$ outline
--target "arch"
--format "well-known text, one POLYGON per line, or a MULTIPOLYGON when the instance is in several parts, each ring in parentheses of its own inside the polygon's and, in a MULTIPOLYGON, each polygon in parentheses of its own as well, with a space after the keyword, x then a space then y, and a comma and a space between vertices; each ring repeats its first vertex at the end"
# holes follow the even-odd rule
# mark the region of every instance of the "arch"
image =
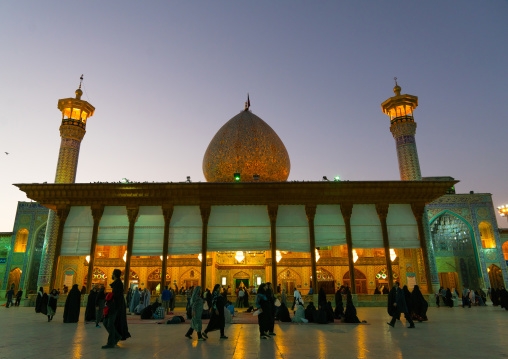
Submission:
POLYGON ((234 274, 233 278, 236 279, 250 279, 250 275, 248 273, 241 271, 240 271, 235 274, 234 274))
MULTIPOLYGON (((151 272, 148 276, 148 281, 156 281, 160 282, 162 278, 162 268, 157 268, 151 272)), ((170 268, 167 268, 166 275, 166 282, 170 281, 170 268)))
POLYGON ((319 291, 322 287, 326 294, 334 294, 335 292, 335 280, 333 274, 327 270, 321 267, 316 271, 316 273, 319 291))
POLYGON ((30 261, 29 259, 30 267, 27 279, 25 282, 25 289, 27 293, 30 291, 37 292, 37 284, 40 267, 41 260, 45 237, 46 230, 47 226, 47 221, 38 227, 34 233, 34 237, 33 235, 30 246, 30 261))
POLYGON ((287 267, 281 270, 280 270, 277 277, 278 278, 277 282, 281 284, 282 288, 284 288, 288 294, 293 294, 295 288, 301 288, 302 284, 302 280, 299 273, 290 268, 287 267))
POLYGON ((199 285, 201 276, 199 271, 194 268, 189 268, 180 275, 179 280, 180 285, 186 288, 190 288, 190 287, 199 285))
POLYGON ((504 255, 504 259, 508 261, 508 241, 506 242, 504 242, 502 246, 502 250, 504 255))
MULTIPOLYGON (((64 269, 61 281, 62 283, 62 287, 67 286, 69 291, 71 287, 72 289, 73 284, 76 284, 77 280, 76 279, 76 275, 77 273, 75 269, 71 267, 66 267, 68 268, 64 269)), ((64 293, 66 293, 65 291, 64 289, 64 293)))
MULTIPOLYGON (((106 273, 101 269, 97 267, 94 267, 92 274, 92 285, 95 284, 101 284, 106 285, 108 277, 106 273)), ((84 278, 84 284, 86 287, 87 283, 87 275, 85 275, 84 278)))
POLYGON ((320 281, 333 281, 335 280, 333 274, 329 271, 325 269, 322 267, 320 267, 317 271, 317 280, 320 281))
MULTIPOLYGON (((366 275, 362 272, 356 268, 354 269, 355 277, 355 283, 356 293, 359 294, 367 294, 367 282, 366 275)), ((348 271, 344 274, 343 279, 343 285, 348 286, 352 285, 351 284, 350 275, 350 271, 348 271)))
MULTIPOLYGON (((139 277, 137 273, 131 269, 130 268, 129 277, 129 281, 134 280, 134 281, 138 281, 139 279, 139 277)), ((121 278, 120 278, 123 282, 124 278, 124 274, 125 270, 122 270, 121 278)))
POLYGON ((497 265, 493 264, 488 267, 488 272, 490 283, 492 288, 493 288, 497 289, 505 286, 504 285, 503 275, 501 270, 497 265))
POLYGON ((18 268, 16 267, 10 271, 7 284, 8 282, 7 288, 10 289, 13 285, 14 287, 14 292, 17 292, 19 288, 20 280, 22 271, 18 268))
POLYGON ((488 222, 487 221, 483 221, 478 225, 482 244, 483 249, 484 248, 496 248, 496 245, 494 233, 492 225, 488 222))
MULTIPOLYGON (((440 217, 445 214, 448 214, 455 217, 459 219, 466 224, 467 228, 468 227, 471 238, 471 242, 475 256, 477 273, 478 278, 482 278, 481 272, 480 267, 481 269, 480 263, 479 256, 476 245, 475 234, 472 227, 471 226, 467 220, 466 220, 461 216, 455 213, 448 210, 444 210, 433 217, 430 221, 431 233, 432 231, 432 226, 434 223, 434 221, 440 217)), ((431 235, 431 239, 434 245, 433 237, 432 233, 431 235)))
POLYGON ((26 252, 26 249, 29 231, 25 228, 23 228, 18 231, 16 235, 14 247, 14 251, 15 253, 26 252))

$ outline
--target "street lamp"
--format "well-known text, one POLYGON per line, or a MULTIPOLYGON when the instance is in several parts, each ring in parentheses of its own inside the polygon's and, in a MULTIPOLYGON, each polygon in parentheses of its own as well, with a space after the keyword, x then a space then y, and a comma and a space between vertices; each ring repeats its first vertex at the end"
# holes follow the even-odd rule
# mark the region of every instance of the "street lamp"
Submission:
POLYGON ((496 208, 498 208, 498 213, 503 217, 507 217, 507 221, 508 219, 508 204, 503 205, 496 208))

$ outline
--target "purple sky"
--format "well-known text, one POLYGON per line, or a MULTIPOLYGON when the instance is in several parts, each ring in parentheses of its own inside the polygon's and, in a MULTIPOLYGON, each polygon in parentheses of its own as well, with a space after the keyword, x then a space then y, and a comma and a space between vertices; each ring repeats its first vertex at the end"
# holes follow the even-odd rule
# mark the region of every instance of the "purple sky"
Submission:
MULTIPOLYGON (((203 181, 202 158, 211 139, 223 124, 243 109, 247 92, 251 93, 251 109, 277 132, 289 152, 292 167, 289 180, 320 180, 323 175, 339 175, 346 180, 399 180, 395 143, 389 130, 389 118, 381 112, 380 103, 393 95, 393 76, 397 76, 403 92, 419 96, 419 106, 414 114, 418 127, 416 137, 423 176, 452 176, 461 181, 455 188, 461 193, 473 191, 492 193, 495 206, 508 202, 508 168, 505 164, 508 104, 508 3, 504 1, 462 1, 390 2, 386 1, 352 2, 257 1, 179 2, 170 6, 167 1, 133 2, 108 1, 68 2, 1 2, 0 7, 0 174, 0 231, 12 231, 17 202, 27 199, 12 183, 53 182, 60 143, 58 99, 74 96, 82 72, 85 76, 83 98, 96 107, 96 114, 87 122, 87 133, 82 143, 76 182, 117 181, 125 177, 137 181, 183 181, 190 175, 193 181, 203 181)), ((506 219, 498 217, 499 225, 507 228, 506 219)))

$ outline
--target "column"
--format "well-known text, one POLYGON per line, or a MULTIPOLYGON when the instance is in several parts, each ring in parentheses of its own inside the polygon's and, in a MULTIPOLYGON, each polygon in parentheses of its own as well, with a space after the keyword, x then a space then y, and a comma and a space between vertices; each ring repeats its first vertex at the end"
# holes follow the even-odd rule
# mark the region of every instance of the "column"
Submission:
POLYGON ((162 205, 162 209, 164 220, 164 232, 163 243, 162 260, 161 283, 161 293, 167 284, 166 285, 167 265, 168 250, 169 240, 169 231, 170 223, 173 212, 173 205, 162 205))
POLYGON ((389 204, 385 203, 376 204, 376 210, 381 223, 383 240, 387 270, 387 274, 389 279, 389 288, 391 289, 393 286, 393 274, 391 261, 390 254, 390 249, 388 233, 387 228, 387 216, 389 208, 389 204))
POLYGON ((314 292, 316 294, 318 293, 317 282, 316 254, 315 239, 314 222, 316 210, 316 205, 305 205, 305 209, 308 221, 309 229, 310 248, 311 258, 312 287, 314 292))
POLYGON ((104 209, 104 205, 93 205, 91 208, 93 220, 94 221, 93 228, 91 245, 90 252, 90 259, 88 268, 87 281, 87 293, 89 293, 92 285, 93 274, 94 266, 94 262, 96 254, 97 239, 100 221, 103 214, 104 209))
POLYGON ((56 242, 51 273, 51 276, 49 285, 50 285, 49 289, 51 290, 55 288, 55 285, 59 260, 61 249, 63 233, 64 228, 67 217, 70 211, 70 206, 64 206, 60 208, 57 207, 56 214, 59 222, 58 227, 56 242))
POLYGON ((270 221, 270 229, 271 227, 270 236, 270 240, 272 263, 272 287, 275 293, 277 288, 277 272, 276 249, 276 222, 278 210, 278 204, 269 204, 267 208, 270 221))
POLYGON ((208 222, 211 210, 211 206, 206 204, 201 204, 200 208, 202 220, 202 252, 201 275, 201 285, 202 289, 206 287, 206 273, 207 251, 207 236, 208 222))
POLYGON ((411 204, 412 208, 417 224, 418 231, 421 249, 422 249, 422 254, 424 263, 425 275, 427 282, 427 289, 429 294, 434 292, 432 286, 430 266, 429 255, 429 251, 428 251, 424 228, 423 217, 425 210, 425 204, 420 203, 418 204, 411 204))
POLYGON ((139 206, 127 206, 127 213, 129 222, 129 226, 127 248, 127 252, 125 265, 124 276, 124 290, 126 294, 129 288, 130 272, 130 265, 133 247, 133 240, 134 234, 135 224, 137 220, 139 212, 139 206))
POLYGON ((348 259, 350 276, 351 290, 352 294, 356 294, 355 274, 354 270, 353 251, 352 243, 351 224, 350 222, 353 208, 353 204, 349 203, 341 203, 340 206, 341 211, 345 225, 346 233, 346 238, 348 253, 348 259))

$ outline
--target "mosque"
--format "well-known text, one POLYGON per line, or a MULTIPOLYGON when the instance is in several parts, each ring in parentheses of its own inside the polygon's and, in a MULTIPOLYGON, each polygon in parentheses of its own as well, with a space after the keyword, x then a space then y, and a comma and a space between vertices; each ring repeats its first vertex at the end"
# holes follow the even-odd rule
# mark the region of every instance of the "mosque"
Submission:
POLYGON ((422 177, 415 142, 416 124, 413 113, 418 105, 418 97, 401 93, 401 88, 396 84, 393 96, 381 103, 381 110, 390 118, 390 129, 395 141, 401 181, 342 181, 338 178, 316 182, 287 181, 290 171, 290 157, 282 141, 269 125, 251 111, 247 102, 245 109, 225 123, 214 136, 205 152, 202 165, 207 183, 180 182, 173 183, 75 183, 80 146, 86 132, 87 120, 93 116, 95 108, 82 98, 81 84, 74 97, 58 100, 58 108, 62 114, 60 130, 61 140, 55 183, 15 185, 35 202, 19 202, 12 232, 0 233, 0 296, 12 285, 34 293, 39 286, 54 288, 110 283, 113 269, 123 268, 125 288, 140 286, 156 293, 166 285, 212 287, 216 283, 235 288, 239 286, 254 287, 269 281, 290 292, 296 287, 305 294, 312 288, 325 288, 327 293, 333 293, 339 284, 349 285, 361 306, 377 300, 373 292, 381 287, 390 288, 395 280, 410 287, 418 283, 423 293, 434 293, 440 286, 459 289, 463 286, 476 289, 507 286, 508 231, 498 229, 491 195, 487 193, 456 194, 454 185, 459 182, 450 177, 422 177))

